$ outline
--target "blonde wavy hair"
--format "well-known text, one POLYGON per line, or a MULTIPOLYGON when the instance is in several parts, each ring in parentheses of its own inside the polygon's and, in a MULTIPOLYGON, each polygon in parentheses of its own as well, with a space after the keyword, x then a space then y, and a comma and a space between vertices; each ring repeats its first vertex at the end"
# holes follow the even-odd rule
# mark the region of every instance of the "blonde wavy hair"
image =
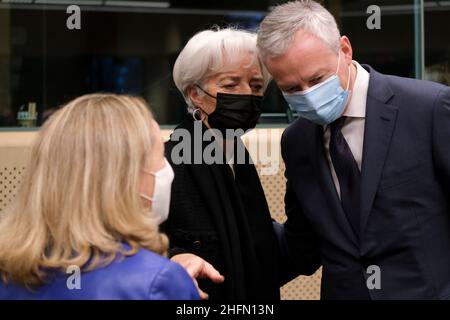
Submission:
POLYGON ((93 94, 80 97, 70 102, 52 116, 42 127, 33 145, 24 178, 13 205, 0 219, 0 273, 4 282, 11 281, 28 285, 39 285, 45 281, 49 269, 65 270, 69 265, 78 265, 86 271, 111 263, 118 255, 127 256, 135 254, 141 247, 164 255, 168 246, 167 237, 159 232, 157 221, 144 206, 138 192, 141 172, 155 139, 159 139, 151 129, 153 117, 145 102, 139 98, 109 94, 93 94), (122 243, 128 244, 131 248, 127 251, 122 243))

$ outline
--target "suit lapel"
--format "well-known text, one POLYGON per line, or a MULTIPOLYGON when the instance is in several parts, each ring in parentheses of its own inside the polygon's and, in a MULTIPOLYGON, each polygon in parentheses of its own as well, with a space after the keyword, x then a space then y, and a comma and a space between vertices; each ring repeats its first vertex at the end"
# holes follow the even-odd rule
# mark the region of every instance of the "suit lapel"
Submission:
POLYGON ((361 198, 361 236, 363 232, 365 230, 382 173, 395 127, 398 109, 394 106, 386 104, 394 95, 381 75, 369 67, 365 66, 370 72, 370 79, 366 107, 366 114, 363 153, 362 165, 361 198))

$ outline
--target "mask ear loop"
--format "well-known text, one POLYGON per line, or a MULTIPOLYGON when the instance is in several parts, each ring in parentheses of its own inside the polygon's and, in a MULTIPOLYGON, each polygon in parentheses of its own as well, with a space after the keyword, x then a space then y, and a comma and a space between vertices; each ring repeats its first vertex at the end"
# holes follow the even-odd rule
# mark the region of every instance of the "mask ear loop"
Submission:
POLYGON ((335 74, 338 74, 339 69, 340 65, 341 48, 339 48, 338 55, 338 63, 337 68, 335 74))
POLYGON ((346 91, 350 90, 349 89, 351 74, 351 69, 349 65, 348 67, 348 78, 346 91))
MULTIPOLYGON (((195 108, 192 114, 193 119, 196 121, 202 121, 210 114, 208 114, 202 109, 198 107, 196 108, 195 108), (198 117, 197 118, 197 113, 200 113, 200 116, 198 117), (202 116, 203 114, 203 118, 202 116)), ((212 98, 217 99, 217 98, 213 96, 208 92, 202 88, 199 84, 196 83, 193 85, 204 93, 212 98)))
POLYGON ((142 193, 140 193, 140 196, 145 199, 151 201, 153 204, 154 198, 146 195, 142 193))
MULTIPOLYGON (((152 202, 153 204, 154 198, 154 197, 146 195, 142 193, 138 194, 143 198, 152 202)), ((156 174, 153 172, 149 171, 145 169, 141 169, 142 171, 143 172, 148 174, 151 175, 156 178, 156 174)))
MULTIPOLYGON (((348 78, 347 85, 345 91, 348 91, 349 89, 350 82, 351 72, 350 66, 348 66, 348 78)), ((335 74, 337 75, 339 70, 340 63, 341 49, 339 49, 338 58, 338 64, 337 69, 335 74)))
POLYGON ((201 87, 199 84, 195 84, 195 88, 196 87, 202 91, 204 93, 214 99, 216 99, 218 98, 212 95, 201 87))

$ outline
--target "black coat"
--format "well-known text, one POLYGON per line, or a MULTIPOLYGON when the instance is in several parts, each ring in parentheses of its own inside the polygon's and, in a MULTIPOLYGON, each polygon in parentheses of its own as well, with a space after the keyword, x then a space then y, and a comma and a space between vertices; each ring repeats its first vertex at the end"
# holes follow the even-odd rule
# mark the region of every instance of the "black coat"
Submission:
MULTIPOLYGON (((225 276, 224 284, 214 284, 209 280, 199 280, 199 286, 210 295, 210 300, 231 299, 249 299, 272 300, 279 299, 278 258, 279 250, 268 207, 261 184, 254 165, 248 162, 250 158, 246 149, 246 164, 235 164, 235 178, 229 164, 205 164, 175 164, 172 152, 180 154, 176 147, 178 143, 174 138, 176 132, 183 129, 190 134, 192 142, 190 160, 194 160, 195 154, 199 155, 210 142, 198 140, 200 148, 194 152, 194 121, 189 114, 184 121, 177 127, 166 145, 166 157, 174 169, 175 177, 172 186, 170 214, 163 228, 170 238, 170 255, 183 252, 189 252, 197 255, 209 262, 225 276)), ((206 129, 205 125, 200 126, 202 134, 206 129)), ((236 143, 243 146, 239 138, 236 143)))

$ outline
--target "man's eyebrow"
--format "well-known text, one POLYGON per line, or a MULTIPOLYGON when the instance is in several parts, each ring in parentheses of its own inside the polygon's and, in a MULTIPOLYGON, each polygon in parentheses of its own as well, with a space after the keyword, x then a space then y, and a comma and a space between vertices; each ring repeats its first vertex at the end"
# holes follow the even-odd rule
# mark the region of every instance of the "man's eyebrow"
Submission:
POLYGON ((312 80, 320 76, 324 76, 323 75, 328 73, 330 71, 326 69, 328 68, 322 68, 320 69, 313 74, 312 76, 308 78, 308 80, 312 80))
MULTIPOLYGON (((328 74, 329 73, 329 69, 325 67, 321 67, 319 70, 315 71, 315 72, 312 76, 308 78, 304 78, 302 81, 308 82, 318 77, 319 76, 323 76, 328 74)), ((282 84, 277 84, 281 91, 282 90, 288 90, 291 88, 298 87, 298 83, 280 83, 282 84)))

